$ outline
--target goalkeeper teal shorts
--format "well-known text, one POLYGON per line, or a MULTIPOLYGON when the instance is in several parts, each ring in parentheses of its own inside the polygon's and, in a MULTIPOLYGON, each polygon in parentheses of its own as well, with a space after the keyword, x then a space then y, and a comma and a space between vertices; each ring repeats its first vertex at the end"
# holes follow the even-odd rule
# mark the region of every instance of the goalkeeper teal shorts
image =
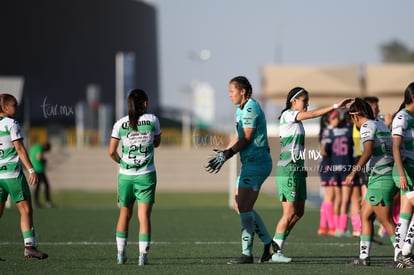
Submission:
POLYGON ((267 161, 265 162, 259 162, 242 164, 242 165, 239 177, 237 178, 236 185, 237 188, 241 187, 246 188, 251 188, 255 191, 259 191, 262 185, 266 179, 270 174, 272 170, 272 161, 267 161))
POLYGON ((155 194, 157 178, 156 175, 156 171, 148 173, 139 175, 128 175, 118 174, 118 205, 126 207, 132 205, 136 201, 140 203, 153 204, 155 201, 155 194))

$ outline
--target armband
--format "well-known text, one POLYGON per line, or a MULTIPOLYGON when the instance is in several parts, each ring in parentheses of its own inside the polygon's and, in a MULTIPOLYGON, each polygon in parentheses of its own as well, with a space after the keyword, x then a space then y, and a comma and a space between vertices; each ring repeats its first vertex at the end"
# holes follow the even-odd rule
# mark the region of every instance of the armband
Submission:
POLYGON ((336 104, 333 104, 332 108, 333 106, 333 109, 338 109, 339 105, 338 107, 338 104, 334 103, 336 104))
POLYGON ((28 172, 31 174, 35 172, 34 168, 30 168, 29 170, 28 168, 28 172))

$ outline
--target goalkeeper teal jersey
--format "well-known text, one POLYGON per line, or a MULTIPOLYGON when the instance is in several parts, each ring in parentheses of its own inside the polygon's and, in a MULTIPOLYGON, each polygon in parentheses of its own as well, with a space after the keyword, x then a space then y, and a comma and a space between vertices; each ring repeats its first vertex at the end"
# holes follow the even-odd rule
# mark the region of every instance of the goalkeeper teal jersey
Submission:
POLYGON ((291 163, 295 163, 298 165, 304 165, 303 153, 304 149, 305 141, 305 131, 303 125, 301 121, 296 121, 296 117, 300 111, 295 111, 290 109, 283 112, 280 119, 279 131, 280 137, 280 145, 281 149, 280 156, 277 166, 285 166, 291 163))
POLYGON ((114 125, 112 132, 112 137, 121 140, 122 146, 122 153, 119 173, 126 175, 137 175, 144 174, 155 171, 154 160, 154 137, 161 134, 160 124, 158 118, 152 114, 144 114, 138 119, 137 131, 131 129, 129 125, 129 117, 126 116, 117 121, 114 125))
POLYGON ((21 171, 21 166, 20 159, 14 146, 13 141, 23 139, 19 123, 15 120, 11 118, 7 117, 0 117, 0 178, 3 179, 14 178, 18 177, 21 171))
POLYGON ((240 157, 242 164, 250 159, 256 159, 263 154, 269 155, 269 147, 267 135, 267 127, 265 115, 257 101, 251 98, 245 103, 242 110, 239 105, 236 112, 236 127, 238 134, 239 138, 243 136, 243 128, 255 128, 253 140, 251 142, 247 147, 240 151, 240 157))

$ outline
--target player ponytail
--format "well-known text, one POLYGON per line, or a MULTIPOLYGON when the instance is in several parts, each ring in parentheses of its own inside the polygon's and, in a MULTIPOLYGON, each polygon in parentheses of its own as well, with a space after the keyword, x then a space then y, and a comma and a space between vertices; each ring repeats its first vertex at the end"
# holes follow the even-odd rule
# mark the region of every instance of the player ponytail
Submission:
POLYGON ((294 98, 298 98, 303 95, 308 95, 308 93, 304 88, 300 87, 296 87, 289 91, 286 101, 286 104, 279 117, 280 120, 281 116, 283 113, 284 112, 292 107, 292 102, 294 98))
POLYGON ((411 82, 407 87, 405 90, 404 95, 404 99, 403 101, 396 112, 392 115, 392 118, 394 118, 396 114, 404 108, 405 108, 406 105, 412 103, 412 97, 414 93, 414 82, 411 82))
POLYGON ((246 77, 242 76, 238 76, 233 78, 232 78, 229 83, 233 83, 238 90, 245 90, 245 96, 246 100, 252 97, 252 94, 253 90, 251 85, 249 81, 246 77))
POLYGON ((133 130, 137 130, 137 126, 139 118, 146 112, 147 107, 148 97, 146 93, 142 90, 140 89, 136 89, 131 91, 128 97, 128 113, 130 126, 133 130))
POLYGON ((350 107, 349 112, 350 115, 356 115, 367 118, 373 120, 375 119, 372 108, 371 107, 369 104, 369 103, 362 99, 357 97, 350 107))
POLYGON ((328 119, 329 115, 329 113, 327 113, 323 115, 320 118, 319 138, 319 142, 321 142, 323 133, 325 129, 328 125, 329 123, 328 119))

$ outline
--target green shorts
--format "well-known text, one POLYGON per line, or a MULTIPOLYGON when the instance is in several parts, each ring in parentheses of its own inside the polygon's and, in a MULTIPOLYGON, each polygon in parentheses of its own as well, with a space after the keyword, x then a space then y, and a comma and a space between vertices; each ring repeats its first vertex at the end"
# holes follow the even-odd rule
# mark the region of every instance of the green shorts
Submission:
POLYGON ((306 180, 307 174, 304 166, 299 166, 293 163, 291 163, 286 166, 276 166, 276 183, 279 195, 280 201, 286 201, 293 202, 305 200, 307 199, 307 193, 306 180))
MULTIPOLYGON (((414 174, 414 167, 412 163, 411 165, 406 162, 403 163, 403 164, 409 188, 406 190, 404 190, 400 189, 400 194, 403 195, 404 195, 411 190, 412 191, 413 190, 414 174)), ((400 176, 398 172, 397 166, 394 164, 392 172, 393 179, 396 187, 399 189, 399 178, 400 176)))
POLYGON ((383 175, 373 175, 369 177, 368 182, 368 187, 367 192, 364 199, 368 201, 370 205, 375 206, 381 203, 386 206, 392 206, 394 198, 397 193, 399 189, 394 184, 392 172, 390 172, 383 175))
POLYGON ((272 161, 251 164, 243 164, 241 168, 240 174, 237 179, 236 183, 236 187, 251 188, 255 191, 259 191, 262 185, 266 179, 270 174, 272 170, 272 161))
POLYGON ((155 192, 157 179, 155 170, 154 172, 134 176, 128 175, 118 174, 118 205, 126 207, 132 205, 136 201, 140 203, 153 204, 155 201, 155 192))
POLYGON ((5 202, 7 199, 8 195, 10 195, 12 201, 16 203, 25 200, 29 199, 31 196, 30 189, 26 179, 25 175, 21 172, 19 176, 17 178, 1 179, 0 180, 0 202, 5 202))

